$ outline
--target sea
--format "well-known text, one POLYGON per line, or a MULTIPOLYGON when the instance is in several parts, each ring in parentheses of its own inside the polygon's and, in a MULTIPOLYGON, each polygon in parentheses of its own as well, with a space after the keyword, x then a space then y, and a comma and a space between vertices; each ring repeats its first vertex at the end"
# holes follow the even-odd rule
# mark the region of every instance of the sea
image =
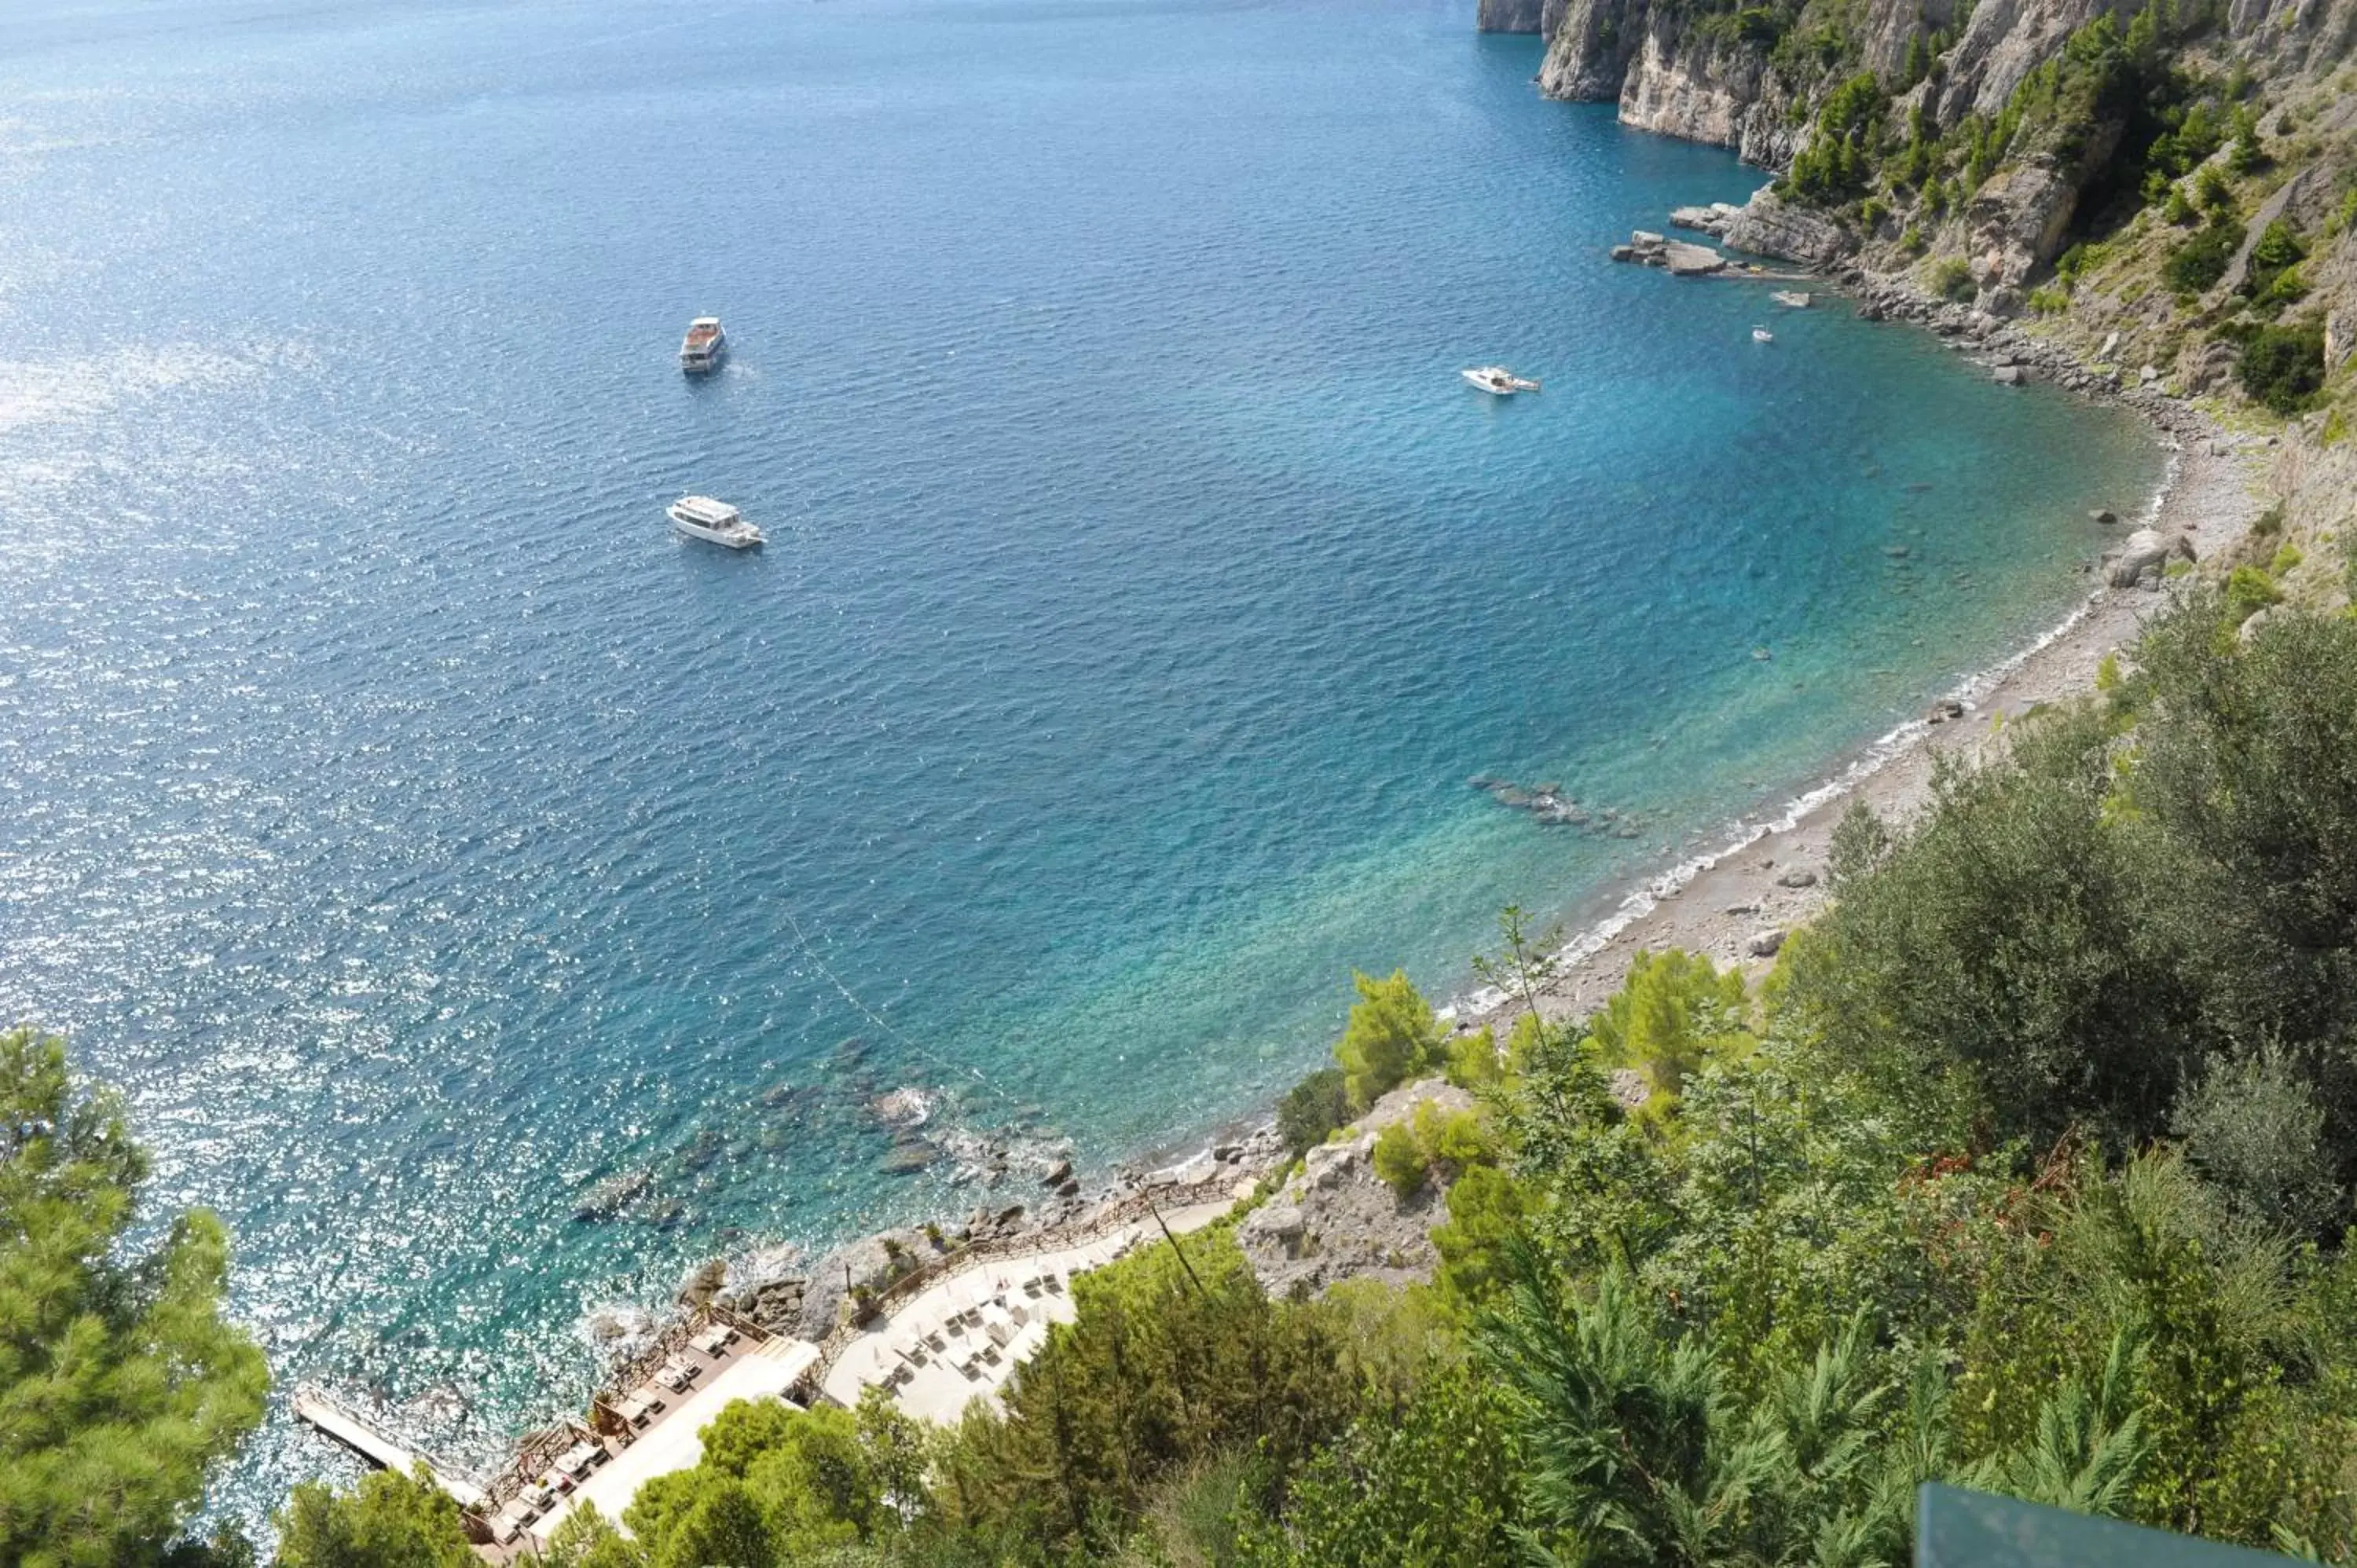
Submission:
POLYGON ((1328 1052, 1361 972, 1405 970, 1438 1003, 1467 990, 1509 904, 1573 934, 1644 881, 1774 815, 1940 694, 2057 623, 2085 594, 2096 507, 2139 508, 2164 473, 2152 435, 2121 411, 2001 385, 1918 332, 1609 261, 1608 247, 1684 203, 1743 199, 1762 172, 1537 93, 1538 41, 1476 33, 1471 0, 13 0, 0 32, 0 1014, 63 1034, 81 1071, 119 1087, 155 1165, 145 1223, 204 1204, 235 1233, 231 1308, 268 1349, 283 1402, 217 1491, 217 1509, 259 1520, 291 1482, 345 1463, 284 1417, 285 1391, 317 1380, 466 1462, 585 1399, 601 1366, 592 1327, 664 1303, 702 1259, 780 1271, 877 1225, 1032 1199, 1036 1177, 977 1178, 993 1144, 1072 1150, 1084 1176, 1179 1152, 1256 1112, 1328 1052), (662 509, 689 491, 737 503, 770 540, 744 555, 675 537, 662 509), (723 317, 734 351, 718 375, 683 378, 676 346, 700 313, 723 317), (1557 787, 1587 820, 1550 824, 1474 782, 1557 787), (1498 362, 1544 384, 1508 401, 1469 389, 1458 371, 1498 362))

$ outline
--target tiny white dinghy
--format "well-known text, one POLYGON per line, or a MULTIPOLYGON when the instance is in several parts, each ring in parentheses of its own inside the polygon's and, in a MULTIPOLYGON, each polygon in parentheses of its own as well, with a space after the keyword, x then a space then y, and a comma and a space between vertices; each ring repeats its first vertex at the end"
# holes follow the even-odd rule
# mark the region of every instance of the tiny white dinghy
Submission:
POLYGON ((1541 383, 1537 381, 1517 377, 1504 367, 1491 366, 1462 370, 1460 374, 1467 382, 1480 390, 1499 396, 1509 396, 1517 392, 1539 391, 1541 383))
POLYGON ((687 495, 667 508, 667 514, 677 531, 687 536, 737 550, 760 546, 765 537, 758 528, 743 519, 737 508, 706 497, 687 495))
POLYGON ((1774 334, 1764 327, 1754 326, 1751 329, 1751 338, 1754 342, 1762 344, 1772 343, 1774 339, 1774 334))

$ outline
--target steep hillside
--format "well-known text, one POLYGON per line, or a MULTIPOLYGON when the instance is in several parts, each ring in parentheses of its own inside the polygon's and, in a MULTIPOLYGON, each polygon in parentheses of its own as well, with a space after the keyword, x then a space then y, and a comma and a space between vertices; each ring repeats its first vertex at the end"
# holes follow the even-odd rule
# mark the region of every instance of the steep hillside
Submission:
MULTIPOLYGON (((2294 421, 2294 443, 2320 459, 2357 418, 2357 0, 1489 0, 1482 24, 1545 33, 1542 90, 1563 98, 1612 102, 1633 127, 1727 146, 1777 175, 1723 231, 1734 248, 1827 267, 1875 299, 1906 292, 2016 322, 2101 381, 2213 400, 2225 416, 2294 421)), ((2280 489, 2298 524, 2342 506, 2329 464, 2280 489)))

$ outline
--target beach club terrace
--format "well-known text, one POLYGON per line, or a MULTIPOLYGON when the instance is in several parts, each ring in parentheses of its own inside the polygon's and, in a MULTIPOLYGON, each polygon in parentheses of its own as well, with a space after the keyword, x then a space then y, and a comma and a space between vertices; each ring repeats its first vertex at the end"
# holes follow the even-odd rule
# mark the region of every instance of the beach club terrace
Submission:
POLYGON ((567 1517, 588 1503, 616 1524, 647 1480, 698 1464, 704 1428, 736 1400, 780 1399, 807 1408, 821 1400, 853 1408, 872 1387, 913 1416, 940 1425, 956 1423, 973 1400, 997 1400, 1015 1369, 1045 1343, 1052 1325, 1074 1318, 1071 1281, 1137 1249, 1202 1228, 1231 1210, 1233 1195, 1164 1211, 1110 1213, 1049 1245, 982 1244, 895 1283, 865 1323, 841 1325, 821 1344, 773 1332, 723 1308, 708 1307, 670 1328, 593 1401, 587 1422, 571 1421, 533 1434, 501 1474, 484 1483, 404 1446, 326 1395, 297 1402, 296 1414, 380 1464, 407 1469, 422 1458, 461 1505, 480 1556, 501 1564, 544 1550, 567 1517))

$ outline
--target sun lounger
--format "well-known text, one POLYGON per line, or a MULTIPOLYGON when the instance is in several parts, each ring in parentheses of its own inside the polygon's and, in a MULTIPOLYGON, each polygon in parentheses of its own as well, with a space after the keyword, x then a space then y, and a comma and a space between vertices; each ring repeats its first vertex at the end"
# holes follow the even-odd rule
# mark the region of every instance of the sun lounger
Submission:
POLYGON ((985 1322, 985 1332, 995 1347, 1004 1348, 1014 1336, 1010 1326, 999 1321, 985 1322))

